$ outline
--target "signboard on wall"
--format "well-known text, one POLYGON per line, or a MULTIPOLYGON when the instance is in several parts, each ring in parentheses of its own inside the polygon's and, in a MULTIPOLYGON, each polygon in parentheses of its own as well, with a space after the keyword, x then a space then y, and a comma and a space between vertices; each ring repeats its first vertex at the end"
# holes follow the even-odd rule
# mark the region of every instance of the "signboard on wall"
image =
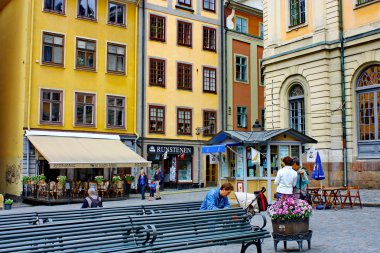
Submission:
POLYGON ((190 146, 178 146, 160 145, 147 145, 147 150, 148 154, 164 154, 166 151, 166 154, 188 154, 192 155, 194 152, 194 148, 190 146))

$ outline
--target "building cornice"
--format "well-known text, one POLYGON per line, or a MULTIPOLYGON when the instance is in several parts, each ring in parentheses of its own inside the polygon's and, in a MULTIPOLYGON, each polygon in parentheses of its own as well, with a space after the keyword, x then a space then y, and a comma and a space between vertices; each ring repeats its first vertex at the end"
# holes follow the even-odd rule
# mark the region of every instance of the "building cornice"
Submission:
POLYGON ((263 11, 246 5, 233 1, 231 1, 228 7, 237 10, 260 17, 263 17, 263 11))

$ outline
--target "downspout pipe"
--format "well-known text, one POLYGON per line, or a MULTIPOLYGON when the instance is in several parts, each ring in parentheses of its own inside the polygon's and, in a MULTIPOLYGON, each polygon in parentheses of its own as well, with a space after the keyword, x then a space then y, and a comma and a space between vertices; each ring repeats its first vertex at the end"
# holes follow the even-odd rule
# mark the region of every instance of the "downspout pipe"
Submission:
POLYGON ((339 31, 340 53, 341 76, 342 105, 342 133, 343 155, 343 185, 347 187, 347 140, 346 117, 346 95, 345 72, 345 58, 344 43, 343 20, 343 0, 339 0, 339 31))
POLYGON ((145 127, 145 75, 145 51, 146 45, 145 47, 146 41, 145 35, 146 31, 146 17, 145 0, 142 0, 142 26, 141 43, 142 47, 141 60, 141 67, 142 71, 141 82, 141 121, 141 143, 142 155, 144 155, 144 146, 143 146, 145 127))
POLYGON ((134 112, 134 135, 135 133, 136 137, 134 140, 134 150, 136 153, 137 149, 137 142, 140 136, 137 130, 137 116, 138 98, 137 94, 138 88, 138 70, 137 66, 138 56, 138 32, 139 26, 138 28, 139 21, 138 23, 139 15, 139 10, 140 0, 137 1, 135 12, 136 10, 135 17, 135 42, 134 49, 135 58, 134 62, 135 74, 135 88, 134 93, 135 99, 134 103, 135 107, 134 112))
POLYGON ((226 4, 225 3, 223 12, 224 32, 224 53, 223 55, 222 53, 222 58, 224 54, 224 63, 223 69, 224 75, 225 89, 225 93, 223 97, 222 95, 222 100, 224 100, 224 103, 226 107, 224 111, 225 111, 225 124, 224 128, 225 130, 229 130, 228 127, 228 111, 229 113, 228 106, 228 78, 227 63, 228 58, 227 49, 227 34, 228 30, 226 22, 227 13, 227 9, 230 4, 231 0, 228 0, 226 4))
MULTIPOLYGON (((225 5, 221 4, 220 11, 221 19, 220 17, 221 27, 221 44, 222 48, 221 53, 221 78, 220 80, 224 80, 224 74, 225 76, 224 69, 224 57, 225 53, 224 48, 225 41, 224 34, 224 21, 225 15, 224 10, 224 6, 225 5)), ((224 109, 224 90, 225 88, 222 81, 221 84, 221 97, 220 101, 221 105, 221 110, 222 114, 225 110, 224 109)), ((223 131, 225 128, 224 119, 225 119, 223 114, 221 117, 221 127, 223 131)))

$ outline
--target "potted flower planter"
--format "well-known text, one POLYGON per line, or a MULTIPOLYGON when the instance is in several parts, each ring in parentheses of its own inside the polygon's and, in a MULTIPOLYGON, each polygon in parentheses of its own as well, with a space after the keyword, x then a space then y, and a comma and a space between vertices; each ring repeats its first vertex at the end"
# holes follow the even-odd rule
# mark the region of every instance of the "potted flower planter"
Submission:
POLYGON ((278 200, 273 204, 272 204, 268 210, 268 213, 271 218, 273 230, 273 233, 283 235, 292 235, 308 233, 309 229, 309 218, 312 212, 312 208, 306 201, 290 197, 288 198, 283 198, 278 200))
POLYGON ((11 210, 12 208, 13 200, 11 199, 6 199, 4 202, 4 210, 11 210))
POLYGON ((307 233, 309 230, 309 218, 301 220, 288 220, 284 221, 272 220, 272 224, 273 230, 274 233, 287 235, 307 233))

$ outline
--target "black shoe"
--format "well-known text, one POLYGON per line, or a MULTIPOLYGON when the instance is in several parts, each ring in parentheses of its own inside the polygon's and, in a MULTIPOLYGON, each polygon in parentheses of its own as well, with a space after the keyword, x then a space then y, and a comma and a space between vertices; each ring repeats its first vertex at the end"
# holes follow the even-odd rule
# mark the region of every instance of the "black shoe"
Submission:
POLYGON ((162 197, 158 197, 157 199, 156 197, 156 200, 160 200, 161 198, 162 197))

